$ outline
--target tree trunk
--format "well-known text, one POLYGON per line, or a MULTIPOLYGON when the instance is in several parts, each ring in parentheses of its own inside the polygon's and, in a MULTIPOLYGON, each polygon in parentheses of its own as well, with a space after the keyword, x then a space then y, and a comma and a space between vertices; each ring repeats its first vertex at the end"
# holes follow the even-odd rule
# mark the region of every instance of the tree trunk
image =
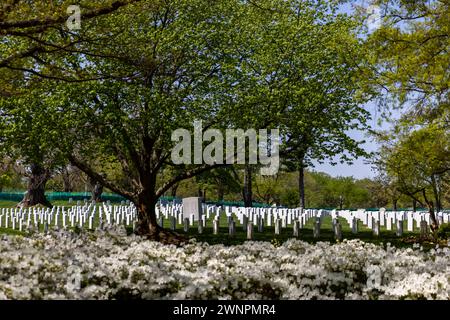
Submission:
POLYGON ((436 231, 438 229, 439 225, 439 223, 436 218, 433 201, 426 201, 427 205, 431 220, 431 224, 430 227, 432 231, 436 231))
POLYGON ((179 245, 187 241, 187 238, 172 231, 160 227, 157 222, 155 206, 156 206, 157 200, 155 193, 150 190, 143 190, 139 195, 135 202, 138 212, 138 220, 136 226, 135 233, 142 236, 146 237, 151 240, 157 241, 166 244, 172 244, 179 245))
POLYGON ((305 196, 304 177, 304 167, 302 162, 301 165, 299 169, 298 183, 299 191, 299 206, 303 208, 306 208, 305 200, 305 196))
POLYGON ((246 165, 244 171, 244 181, 243 194, 244 206, 247 207, 252 207, 253 203, 252 186, 252 169, 250 165, 246 165))
POLYGON ((219 183, 219 184, 217 188, 217 197, 219 202, 223 201, 224 197, 224 190, 223 185, 219 183))
POLYGON ((64 182, 63 180, 63 189, 64 189, 63 191, 67 193, 73 192, 73 189, 71 185, 66 184, 65 180, 64 182))
POLYGON ((341 210, 343 209, 343 205, 344 199, 342 195, 340 195, 339 198, 339 209, 341 210))
POLYGON ((52 207, 52 205, 47 199, 45 195, 45 186, 50 177, 49 171, 45 169, 40 165, 36 164, 33 164, 30 166, 31 172, 28 179, 27 191, 22 201, 17 205, 23 207, 28 207, 40 204, 48 207, 52 207))
POLYGON ((417 202, 414 198, 413 200, 413 204, 412 202, 413 206, 413 212, 416 212, 417 210, 417 202))
POLYGON ((436 175, 432 175, 432 187, 435 204, 436 212, 440 212, 441 210, 441 204, 440 189, 438 185, 439 177, 437 180, 435 176, 436 175))
POLYGON ((170 188, 171 192, 171 196, 174 198, 176 197, 178 186, 179 188, 179 184, 178 183, 174 185, 173 185, 171 189, 170 188))
POLYGON ((62 173, 63 186, 64 192, 73 192, 73 185, 71 179, 70 173, 68 169, 66 168, 65 168, 62 173))
POLYGON ((156 206, 157 201, 154 197, 153 194, 144 190, 139 196, 136 206, 138 210, 138 219, 136 227, 136 233, 142 235, 148 235, 157 232, 160 228, 157 223, 155 206, 156 206))
POLYGON ((103 192, 103 186, 98 183, 96 183, 93 188, 92 193, 91 199, 92 201, 101 202, 101 196, 103 192))
POLYGON ((433 201, 428 200, 428 198, 426 194, 426 190, 424 189, 423 188, 422 193, 423 197, 426 204, 427 205, 431 220, 431 224, 430 227, 432 231, 436 231, 437 230, 439 226, 439 222, 438 222, 435 214, 435 210, 433 201))
POLYGON ((101 202, 101 196, 103 192, 103 186, 98 182, 93 179, 90 179, 91 191, 91 199, 92 201, 101 202))
POLYGON ((393 210, 396 211, 397 211, 397 205, 398 199, 393 199, 393 210))

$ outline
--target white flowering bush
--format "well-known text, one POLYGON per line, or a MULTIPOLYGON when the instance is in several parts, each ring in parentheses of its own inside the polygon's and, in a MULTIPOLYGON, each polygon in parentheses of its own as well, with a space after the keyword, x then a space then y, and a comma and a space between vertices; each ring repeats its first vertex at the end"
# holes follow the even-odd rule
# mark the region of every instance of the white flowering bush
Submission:
POLYGON ((49 234, 36 234, 29 237, 13 236, 1 236, 0 241, 0 299, 190 299, 418 299, 450 299, 450 250, 446 248, 424 251, 419 248, 405 249, 366 243, 358 240, 346 241, 336 244, 322 242, 311 244, 296 240, 290 240, 277 247, 267 242, 249 242, 235 246, 213 245, 192 242, 182 247, 167 246, 135 236, 126 236, 123 230, 78 234, 62 231, 49 234))

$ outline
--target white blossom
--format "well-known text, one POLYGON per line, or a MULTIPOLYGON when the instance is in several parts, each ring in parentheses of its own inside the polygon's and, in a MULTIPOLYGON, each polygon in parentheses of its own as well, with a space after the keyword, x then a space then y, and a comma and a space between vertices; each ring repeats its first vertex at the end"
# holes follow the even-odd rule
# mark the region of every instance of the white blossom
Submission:
POLYGON ((0 299, 113 299, 128 298, 153 299, 380 299, 450 299, 450 248, 436 248, 427 252, 418 245, 411 248, 396 248, 387 243, 386 247, 355 240, 345 241, 335 244, 320 242, 313 244, 291 239, 277 248, 268 242, 249 242, 235 246, 213 245, 193 241, 181 247, 167 246, 135 236, 125 236, 123 230, 117 229, 78 234, 62 231, 52 233, 48 235, 36 234, 29 237, 15 236, 1 236, 0 241, 0 299))

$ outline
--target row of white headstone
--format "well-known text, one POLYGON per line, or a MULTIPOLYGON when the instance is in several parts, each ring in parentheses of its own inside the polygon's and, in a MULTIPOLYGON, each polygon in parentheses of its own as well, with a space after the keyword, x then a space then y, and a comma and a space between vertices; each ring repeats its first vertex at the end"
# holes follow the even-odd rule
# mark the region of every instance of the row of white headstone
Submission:
POLYGON ((39 226, 43 226, 46 231, 49 227, 64 228, 75 227, 93 229, 96 227, 101 227, 107 224, 121 224, 132 225, 137 216, 136 209, 133 205, 113 205, 104 203, 98 207, 95 203, 87 203, 82 206, 68 206, 70 207, 59 206, 51 208, 2 208, 0 211, 0 227, 7 228, 17 229, 22 232, 25 229, 35 229, 39 230, 39 226))
MULTIPOLYGON (((388 230, 403 228, 403 222, 406 221, 407 231, 414 231, 414 226, 420 229, 422 220, 430 224, 430 213, 422 211, 387 211, 383 209, 376 211, 368 211, 361 209, 355 211, 345 210, 324 210, 293 208, 295 209, 279 208, 247 208, 241 207, 208 205, 202 204, 201 212, 186 212, 181 204, 166 203, 157 205, 155 209, 158 222, 163 226, 164 220, 168 220, 171 229, 175 229, 180 224, 186 230, 195 224, 200 225, 199 231, 201 233, 209 220, 218 230, 222 216, 227 216, 228 228, 233 229, 232 224, 236 225, 236 219, 245 231, 250 224, 262 232, 265 226, 274 226, 277 234, 283 228, 291 226, 295 229, 302 229, 310 219, 314 219, 314 228, 319 227, 325 217, 331 216, 334 228, 339 217, 345 219, 354 233, 358 233, 358 225, 361 223, 376 232, 383 226, 388 230)), ((45 230, 52 227, 59 228, 77 227, 90 229, 101 228, 106 225, 121 224, 128 226, 134 226, 137 219, 137 209, 132 203, 116 205, 107 202, 100 205, 89 203, 67 207, 60 206, 51 208, 1 208, 0 213, 0 227, 21 230, 33 228, 39 230, 39 225, 45 230)), ((436 214, 440 224, 450 222, 450 212, 440 212, 436 214)))

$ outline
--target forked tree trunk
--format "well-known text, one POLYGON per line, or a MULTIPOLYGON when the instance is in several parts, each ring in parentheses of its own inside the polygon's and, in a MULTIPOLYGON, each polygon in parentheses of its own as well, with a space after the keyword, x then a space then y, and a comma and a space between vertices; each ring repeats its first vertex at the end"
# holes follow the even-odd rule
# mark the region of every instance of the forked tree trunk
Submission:
POLYGON ((52 207, 52 205, 47 199, 45 195, 45 188, 46 184, 50 177, 49 171, 45 169, 40 165, 36 164, 32 164, 30 167, 31 171, 28 179, 27 190, 22 201, 17 205, 23 207, 28 207, 40 204, 48 207, 52 207))
POLYGON ((247 207, 252 207, 253 203, 252 184, 252 174, 251 167, 248 165, 245 166, 244 175, 244 181, 243 194, 244 206, 247 207))
POLYGON ((98 180, 106 187, 124 196, 134 204, 137 210, 137 220, 135 225, 134 232, 139 235, 145 237, 150 240, 158 241, 165 244, 171 244, 180 245, 188 241, 187 237, 178 234, 170 230, 167 230, 157 224, 156 211, 155 207, 159 196, 156 191, 156 174, 150 173, 148 168, 141 168, 140 173, 142 174, 136 182, 140 184, 139 192, 134 193, 126 192, 121 190, 121 188, 117 188, 100 175, 96 174, 95 172, 82 162, 71 156, 70 161, 91 178, 98 180))

